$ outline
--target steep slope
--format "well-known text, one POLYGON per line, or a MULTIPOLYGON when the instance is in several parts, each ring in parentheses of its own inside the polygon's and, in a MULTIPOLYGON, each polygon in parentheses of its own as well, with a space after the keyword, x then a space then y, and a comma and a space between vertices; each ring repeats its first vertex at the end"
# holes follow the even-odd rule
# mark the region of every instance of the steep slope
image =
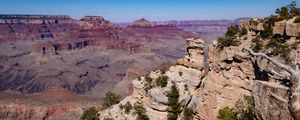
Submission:
MULTIPOLYGON (((1 68, 0 85, 0 91, 9 90, 16 90, 25 93, 29 93, 40 92, 54 85, 62 86, 77 93, 101 97, 104 92, 110 89, 120 81, 126 78, 129 69, 137 69, 141 71, 140 74, 164 63, 168 62, 175 63, 175 60, 184 54, 184 40, 186 37, 195 36, 195 34, 181 30, 175 27, 153 26, 145 27, 136 25, 134 28, 120 28, 114 25, 109 21, 99 16, 87 16, 79 20, 75 20, 67 16, 14 15, 13 15, 0 15, 0 28, 4 31, 0 33, 1 48, 0 61, 1 68)), ((135 77, 127 77, 130 80, 135 77)))

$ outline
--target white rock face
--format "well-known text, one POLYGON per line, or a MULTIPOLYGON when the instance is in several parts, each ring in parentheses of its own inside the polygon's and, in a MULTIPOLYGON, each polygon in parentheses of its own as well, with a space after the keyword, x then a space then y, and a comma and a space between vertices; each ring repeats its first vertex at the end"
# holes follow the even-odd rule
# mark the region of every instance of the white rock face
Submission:
POLYGON ((141 102, 147 110, 147 114, 151 120, 163 120, 167 119, 168 98, 166 95, 170 89, 174 82, 179 90, 180 97, 179 98, 179 102, 183 107, 187 106, 193 108, 197 108, 199 101, 201 96, 197 90, 200 85, 203 74, 202 70, 204 69, 203 54, 204 45, 204 41, 200 39, 189 39, 187 42, 188 46, 188 50, 187 55, 183 58, 182 65, 178 65, 172 66, 165 72, 164 76, 167 76, 168 78, 167 86, 165 87, 156 86, 155 81, 159 76, 163 76, 160 71, 151 71, 149 75, 153 80, 152 83, 152 88, 147 91, 145 90, 147 82, 144 77, 141 77, 141 80, 133 80, 132 84, 134 89, 132 95, 127 97, 118 104, 114 105, 107 109, 99 112, 100 114, 100 119, 104 119, 105 117, 109 117, 117 120, 134 119, 136 116, 131 113, 129 114, 125 114, 124 111, 119 108, 120 104, 124 105, 128 100, 132 105, 136 102, 141 102))

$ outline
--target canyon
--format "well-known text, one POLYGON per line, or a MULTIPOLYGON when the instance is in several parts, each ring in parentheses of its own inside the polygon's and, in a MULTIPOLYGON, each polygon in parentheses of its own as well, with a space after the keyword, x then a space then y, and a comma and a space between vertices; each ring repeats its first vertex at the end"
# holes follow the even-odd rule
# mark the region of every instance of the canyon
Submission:
MULTIPOLYGON (((150 76, 155 77, 158 72, 154 74, 151 70, 156 69, 162 69, 161 66, 170 66, 176 63, 180 66, 170 67, 171 73, 167 72, 170 77, 175 73, 182 71, 185 77, 193 76, 193 80, 186 83, 196 89, 199 83, 198 77, 202 78, 204 74, 209 74, 202 61, 205 57, 199 55, 204 55, 204 45, 212 43, 212 39, 223 36, 228 26, 238 23, 231 21, 224 20, 216 21, 192 21, 176 22, 172 21, 162 22, 151 22, 143 18, 135 21, 125 26, 116 25, 100 16, 86 16, 79 20, 73 19, 68 16, 30 15, 0 15, 0 55, 0 97, 6 99, 0 99, 0 119, 76 119, 80 117, 84 109, 95 106, 99 108, 101 103, 101 99, 107 91, 112 91, 120 95, 124 98, 129 95, 136 94, 136 84, 133 80, 140 76, 150 72, 150 76), (188 46, 186 43, 186 38, 197 38, 201 36, 207 40, 195 43, 190 39, 188 46), (186 50, 191 51, 183 59, 179 59, 185 55, 186 50), (185 67, 190 67, 196 70, 185 69, 185 67), (186 73, 191 76, 185 76, 186 73)), ((198 94, 199 90, 190 89, 188 93, 186 91, 183 100, 189 100, 194 95, 198 94)), ((165 104, 165 98, 158 98, 162 92, 159 88, 150 93, 165 104)), ((162 107, 157 105, 151 108, 162 110, 167 106, 162 107)), ((198 97, 192 98, 193 102, 197 102, 200 98, 198 97)), ((191 103, 191 106, 196 107, 196 103, 191 103)))
POLYGON ((68 16, 28 15, 0 15, 0 52, 0 95, 8 99, 0 99, 0 103, 6 103, 0 105, 0 118, 15 119, 37 119, 45 117, 48 119, 54 119, 59 116, 62 119, 75 119, 70 114, 77 113, 77 119, 79 114, 82 114, 82 108, 99 105, 105 92, 109 91, 113 91, 124 96, 131 95, 130 84, 133 79, 163 64, 174 64, 177 59, 184 55, 186 38, 199 36, 195 33, 185 31, 171 25, 155 25, 145 19, 137 20, 130 26, 124 27, 120 27, 99 16, 86 16, 79 20, 72 19, 68 16), (69 95, 63 95, 52 101, 56 96, 50 95, 48 91, 53 91, 52 87, 57 92, 49 92, 58 95, 65 93, 69 95), (68 103, 70 94, 75 98, 74 102, 68 103), (38 109, 44 112, 38 113, 32 109, 38 109), (43 103, 50 103, 46 105, 40 105, 43 103), (65 109, 66 113, 58 113, 64 111, 65 109), (38 99, 42 96, 43 99, 38 99))
POLYGON ((172 65, 163 72, 160 70, 154 70, 147 74, 137 79, 133 80, 133 94, 125 98, 117 104, 98 112, 101 119, 109 118, 118 120, 137 119, 141 116, 135 114, 138 110, 135 105, 140 104, 144 109, 144 115, 151 119, 155 120, 159 119, 164 120, 169 119, 172 114, 176 113, 176 119, 185 119, 188 117, 195 120, 236 119, 283 120, 295 120, 299 119, 299 71, 298 66, 300 62, 297 56, 300 56, 299 47, 300 49, 299 39, 295 33, 299 31, 300 24, 294 22, 296 18, 294 17, 290 19, 278 21, 274 23, 273 29, 269 37, 263 39, 260 37, 267 28, 262 26, 270 23, 266 19, 260 19, 242 20, 237 29, 243 28, 247 31, 243 34, 234 32, 235 28, 226 33, 228 38, 228 33, 232 32, 235 40, 240 43, 221 47, 222 43, 216 40, 205 50, 207 42, 200 38, 191 38, 186 41, 187 47, 185 56, 177 60, 176 65, 172 65), (253 51, 255 44, 255 39, 259 39, 268 42, 274 40, 274 36, 282 38, 289 48, 293 46, 289 52, 290 61, 286 59, 286 56, 272 55, 272 49, 268 49, 260 48, 260 50, 253 51), (120 107, 129 104, 134 105, 133 109, 129 112, 120 107), (163 75, 166 79, 165 85, 158 85, 163 75), (239 118, 242 114, 234 112, 239 110, 243 111, 247 118, 239 118), (252 101, 250 107, 250 113, 246 113, 249 109, 242 107, 246 104, 249 107, 248 101, 252 101), (174 105, 174 98, 172 95, 176 96, 178 106, 174 105), (191 114, 186 115, 185 110, 190 108, 191 114), (206 61, 204 56, 206 52, 209 56, 206 61), (172 110, 174 106, 178 108, 176 112, 172 110), (238 114, 236 118, 232 118, 233 114, 238 114), (173 92, 175 85, 178 92, 173 92), (225 113, 223 118, 221 109, 225 113), (263 52, 268 51, 268 55, 263 52))

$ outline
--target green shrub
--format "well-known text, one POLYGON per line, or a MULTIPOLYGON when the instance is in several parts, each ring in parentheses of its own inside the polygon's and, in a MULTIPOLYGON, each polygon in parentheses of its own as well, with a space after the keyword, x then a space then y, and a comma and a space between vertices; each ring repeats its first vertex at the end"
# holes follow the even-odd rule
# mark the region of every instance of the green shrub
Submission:
POLYGON ((176 85, 174 83, 171 87, 171 90, 167 92, 168 102, 168 107, 167 109, 168 113, 168 117, 167 115, 168 120, 177 120, 178 116, 179 115, 181 111, 181 107, 179 101, 178 102, 179 96, 179 91, 176 85))
POLYGON ((183 90, 188 91, 188 85, 186 83, 184 86, 185 89, 183 90))
POLYGON ((244 27, 241 28, 240 36, 247 35, 248 32, 246 28, 244 27))
POLYGON ((83 115, 81 116, 81 120, 100 120, 99 117, 98 111, 97 111, 95 107, 93 107, 89 108, 89 109, 84 111, 83 115))
POLYGON ((273 36, 273 30, 270 23, 265 24, 263 25, 264 29, 264 30, 260 32, 260 37, 264 39, 269 38, 273 36))
POLYGON ((221 120, 237 120, 237 112, 233 109, 235 108, 229 108, 228 106, 224 108, 223 108, 218 111, 218 115, 217 118, 221 120))
POLYGON ((226 37, 228 38, 224 37, 226 38, 218 38, 218 48, 222 49, 226 47, 235 46, 241 45, 240 44, 240 42, 234 37, 226 37))
POLYGON ((255 115, 255 108, 254 97, 252 96, 246 96, 244 97, 245 105, 243 107, 239 108, 239 115, 240 119, 247 120, 254 120, 256 116, 255 115))
POLYGON ((230 26, 225 34, 225 37, 223 38, 218 38, 218 48, 222 49, 226 47, 233 46, 238 46, 240 43, 241 42, 236 39, 236 34, 237 36, 240 32, 240 30, 238 26, 236 25, 234 26, 230 26))
POLYGON ((141 76, 139 76, 138 79, 138 81, 141 81, 141 76))
POLYGON ((152 84, 153 79, 147 74, 146 73, 145 79, 146 83, 144 83, 144 89, 147 93, 148 91, 149 90, 151 89, 155 86, 153 85, 152 84))
POLYGON ((277 37, 273 38, 269 41, 265 47, 268 49, 271 49, 272 54, 276 56, 279 55, 282 57, 287 58, 289 57, 289 54, 291 50, 289 47, 289 45, 284 41, 277 37))
POLYGON ((234 25, 229 27, 228 28, 228 29, 226 33, 225 32, 225 37, 233 37, 239 34, 237 33, 240 33, 240 30, 238 25, 234 25))
POLYGON ((158 76, 160 77, 156 78, 156 85, 162 87, 166 87, 167 85, 168 80, 168 76, 158 76))
POLYGON ((192 120, 194 116, 193 111, 193 109, 191 108, 185 108, 183 112, 183 119, 186 120, 192 120))
POLYGON ((145 81, 149 84, 151 85, 153 80, 149 75, 146 75, 145 77, 145 81))
POLYGON ((133 107, 132 106, 128 100, 127 102, 124 106, 125 112, 127 114, 129 114, 133 107))
POLYGON ((255 107, 254 100, 253 96, 246 96, 245 95, 244 100, 241 100, 237 101, 236 106, 236 108, 229 108, 228 106, 219 110, 218 113, 218 118, 221 120, 254 120, 256 119, 255 112, 255 107))
POLYGON ((258 52, 264 48, 263 43, 259 37, 256 37, 252 39, 252 43, 251 47, 253 51, 258 52))
POLYGON ((180 77, 181 76, 183 75, 183 72, 180 71, 178 72, 180 77))
POLYGON ((146 113, 146 109, 144 107, 142 103, 138 102, 136 102, 133 107, 134 109, 134 113, 132 113, 137 115, 136 120, 150 120, 146 113))
POLYGON ((300 8, 297 8, 297 3, 294 1, 292 2, 286 6, 284 6, 280 8, 276 9, 275 13, 277 14, 276 18, 277 20, 275 21, 280 21, 293 18, 293 17, 298 16, 300 15, 300 8))
POLYGON ((102 108, 105 109, 111 106, 120 102, 121 98, 121 96, 115 94, 109 91, 110 92, 105 93, 105 98, 104 96, 103 101, 102 108))
POLYGON ((288 19, 289 17, 289 11, 288 7, 284 6, 283 7, 276 9, 275 13, 279 15, 279 17, 281 17, 283 19, 288 19))

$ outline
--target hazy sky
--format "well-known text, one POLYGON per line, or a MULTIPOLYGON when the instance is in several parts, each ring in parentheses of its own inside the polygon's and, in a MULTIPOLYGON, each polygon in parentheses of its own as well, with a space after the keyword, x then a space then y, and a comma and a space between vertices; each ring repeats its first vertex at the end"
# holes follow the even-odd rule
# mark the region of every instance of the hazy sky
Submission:
MULTIPOLYGON (((289 4, 292 0, 0 0, 0 14, 35 14, 58 15, 69 15, 73 18, 78 19, 86 15, 93 15, 102 16, 111 21, 116 22, 130 22, 143 17, 150 20, 154 21, 167 20, 176 20, 217 19, 233 19, 241 17, 252 17, 256 16, 259 17, 268 16, 274 13, 275 9, 281 6, 289 4)), ((299 4, 300 4, 300 0, 296 0, 299 4)))

